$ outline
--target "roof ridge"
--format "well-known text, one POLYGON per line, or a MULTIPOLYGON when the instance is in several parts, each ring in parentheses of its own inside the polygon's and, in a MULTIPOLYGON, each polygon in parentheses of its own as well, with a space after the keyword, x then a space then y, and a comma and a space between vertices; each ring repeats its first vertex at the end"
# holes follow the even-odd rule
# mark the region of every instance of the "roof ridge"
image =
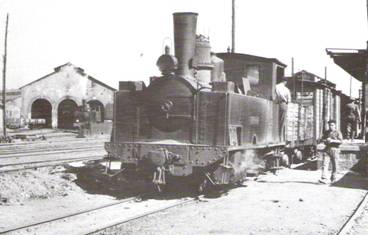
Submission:
POLYGON ((54 71, 37 79, 26 84, 18 88, 20 90, 25 87, 35 83, 46 78, 59 72, 60 72, 61 68, 67 66, 72 66, 77 73, 83 76, 88 77, 86 78, 101 85, 111 90, 116 91, 116 89, 93 77, 92 76, 85 73, 83 68, 77 66, 70 62, 68 62, 66 63, 61 65, 54 68, 54 71))

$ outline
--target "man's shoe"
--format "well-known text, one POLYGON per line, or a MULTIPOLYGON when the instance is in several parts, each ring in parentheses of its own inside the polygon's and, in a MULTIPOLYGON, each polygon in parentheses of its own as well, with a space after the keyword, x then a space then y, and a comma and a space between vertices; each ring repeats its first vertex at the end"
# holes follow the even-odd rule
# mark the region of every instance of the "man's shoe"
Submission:
POLYGON ((319 181, 318 182, 323 184, 327 184, 327 181, 324 179, 319 179, 319 181))

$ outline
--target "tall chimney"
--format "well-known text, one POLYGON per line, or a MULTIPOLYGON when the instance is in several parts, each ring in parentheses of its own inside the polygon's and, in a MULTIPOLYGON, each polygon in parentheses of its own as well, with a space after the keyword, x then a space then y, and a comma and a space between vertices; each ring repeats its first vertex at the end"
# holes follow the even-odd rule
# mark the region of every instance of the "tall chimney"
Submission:
POLYGON ((197 13, 187 12, 182 12, 173 14, 174 20, 174 35, 175 51, 175 55, 178 60, 178 68, 175 75, 187 77, 193 76, 193 72, 190 68, 191 61, 195 54, 196 33, 197 13))

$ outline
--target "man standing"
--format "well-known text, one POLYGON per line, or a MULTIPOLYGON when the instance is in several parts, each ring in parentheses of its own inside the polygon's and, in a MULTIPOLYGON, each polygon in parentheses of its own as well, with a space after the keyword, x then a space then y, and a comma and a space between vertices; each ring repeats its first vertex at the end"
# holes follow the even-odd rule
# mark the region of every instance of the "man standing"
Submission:
POLYGON ((357 105, 356 106, 352 99, 351 98, 349 102, 346 106, 346 110, 345 110, 347 115, 346 118, 346 131, 345 129, 346 139, 347 139, 352 141, 354 138, 356 133, 356 129, 357 121, 359 122, 360 121, 360 117, 357 105))
POLYGON ((281 81, 281 82, 277 84, 275 89, 276 95, 276 101, 279 105, 279 135, 280 141, 285 141, 285 124, 288 107, 288 103, 291 102, 291 96, 290 91, 286 86, 287 82, 287 78, 282 76, 281 81))
POLYGON ((326 180, 326 173, 328 170, 329 164, 331 161, 332 169, 331 178, 330 178, 332 183, 336 180, 337 166, 337 162, 339 158, 339 155, 340 151, 339 146, 342 142, 342 136, 341 132, 337 130, 336 125, 336 121, 331 119, 328 123, 329 127, 329 129, 324 132, 323 135, 322 140, 324 143, 326 147, 325 148, 325 152, 323 153, 322 164, 322 175, 320 180, 318 181, 321 183, 327 183, 326 180))

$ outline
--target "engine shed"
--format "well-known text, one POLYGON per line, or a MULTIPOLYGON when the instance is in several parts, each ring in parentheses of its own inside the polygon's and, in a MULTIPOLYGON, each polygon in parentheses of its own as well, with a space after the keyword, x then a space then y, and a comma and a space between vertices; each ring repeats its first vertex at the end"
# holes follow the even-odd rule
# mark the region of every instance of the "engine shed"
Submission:
POLYGON ((56 67, 53 72, 21 87, 21 118, 27 121, 32 120, 44 120, 44 127, 51 128, 72 129, 76 118, 74 114, 78 107, 83 105, 83 100, 87 103, 92 111, 96 111, 99 115, 97 121, 102 123, 108 120, 112 120, 113 106, 113 100, 115 89, 85 73, 83 69, 76 66, 70 63, 56 67))

